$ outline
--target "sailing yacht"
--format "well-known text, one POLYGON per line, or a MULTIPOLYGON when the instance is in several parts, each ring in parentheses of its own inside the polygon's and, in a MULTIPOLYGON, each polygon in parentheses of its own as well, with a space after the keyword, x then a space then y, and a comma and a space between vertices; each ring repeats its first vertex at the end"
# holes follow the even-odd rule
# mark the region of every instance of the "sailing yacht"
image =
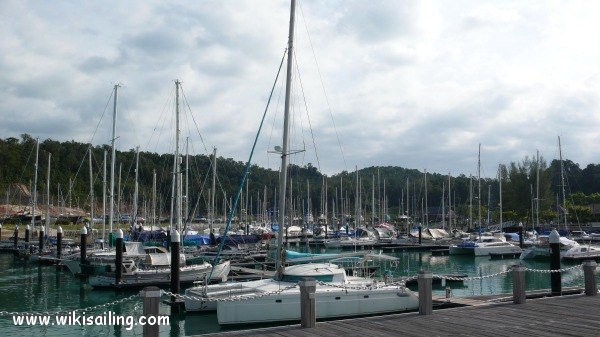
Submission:
MULTIPOLYGON (((404 286, 389 285, 366 278, 348 277, 344 268, 332 263, 321 263, 305 264, 286 267, 284 262, 283 229, 278 231, 276 271, 273 278, 254 281, 203 286, 186 291, 185 304, 187 310, 216 310, 219 325, 267 322, 294 321, 300 320, 300 292, 296 282, 309 277, 318 280, 315 295, 317 318, 329 318, 376 314, 417 309, 418 299, 415 294, 404 286)), ((289 150, 288 145, 291 77, 292 73, 295 0, 291 0, 290 21, 287 56, 287 72, 283 138, 281 153, 282 162, 280 167, 279 184, 280 190, 279 195, 286 196, 286 188, 289 150)), ((286 198, 279 198, 279 224, 285 224, 286 198)))

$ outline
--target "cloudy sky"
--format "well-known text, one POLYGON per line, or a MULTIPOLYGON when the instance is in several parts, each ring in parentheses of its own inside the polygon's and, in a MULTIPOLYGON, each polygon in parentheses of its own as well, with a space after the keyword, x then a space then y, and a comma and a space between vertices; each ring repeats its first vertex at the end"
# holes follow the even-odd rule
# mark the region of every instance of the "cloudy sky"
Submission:
MULTIPOLYGON (((291 160, 300 165, 311 163, 329 174, 371 166, 398 166, 454 175, 476 173, 478 143, 482 144, 482 176, 494 176, 498 163, 507 164, 534 155, 537 149, 546 160, 558 157, 557 136, 561 136, 563 155, 583 166, 600 162, 600 43, 599 1, 398 1, 299 0, 296 21, 291 148, 307 150, 291 160)), ((40 1, 2 0, 0 4, 0 137, 5 138, 27 133, 35 137, 105 144, 110 142, 113 85, 119 82, 117 149, 126 150, 139 146, 142 151, 167 152, 174 151, 174 79, 182 81, 181 116, 182 138, 190 137, 190 153, 204 153, 217 146, 219 155, 246 162, 287 42, 290 1, 268 0, 182 1, 40 1)), ((278 168, 278 158, 266 151, 281 143, 284 75, 280 76, 253 161, 264 167, 278 168)))

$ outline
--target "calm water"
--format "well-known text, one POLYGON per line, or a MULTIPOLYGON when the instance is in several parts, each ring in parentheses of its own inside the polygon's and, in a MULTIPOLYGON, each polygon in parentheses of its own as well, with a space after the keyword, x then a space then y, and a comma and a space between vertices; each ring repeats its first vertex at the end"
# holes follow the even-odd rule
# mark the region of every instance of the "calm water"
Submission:
MULTIPOLYGON (((134 291, 93 290, 88 284, 74 277, 67 271, 57 271, 54 266, 38 266, 16 258, 9 254, 0 254, 0 311, 20 312, 27 311, 45 311, 70 310, 103 304, 138 293, 134 291)), ((414 275, 422 269, 441 274, 466 274, 470 276, 491 275, 508 269, 519 260, 493 260, 463 256, 433 256, 428 252, 388 253, 401 259, 397 266, 385 266, 396 276, 414 275)), ((122 326, 53 326, 49 327, 33 326, 15 326, 10 316, 0 318, 0 330, 4 336, 100 336, 142 336, 142 327, 134 327, 131 331, 122 326)), ((161 335, 180 336, 195 335, 220 331, 215 314, 190 314, 171 317, 171 325, 161 327, 161 335)), ((462 287, 451 285, 454 297, 512 293, 512 282, 510 274, 487 279, 465 282, 462 287)), ((88 313, 97 315, 109 310, 118 315, 142 315, 141 300, 133 300, 125 303, 88 313)), ((550 274, 526 272, 527 290, 550 288, 550 274)), ((583 273, 578 270, 562 274, 563 286, 583 285, 583 273)), ((534 261, 524 263, 527 267, 537 269, 548 269, 549 262, 534 261)), ((169 314, 170 310, 168 306, 161 304, 161 314, 169 314)), ((444 289, 434 287, 434 292, 443 295, 444 289)), ((303 248, 292 248, 298 250, 303 248)))

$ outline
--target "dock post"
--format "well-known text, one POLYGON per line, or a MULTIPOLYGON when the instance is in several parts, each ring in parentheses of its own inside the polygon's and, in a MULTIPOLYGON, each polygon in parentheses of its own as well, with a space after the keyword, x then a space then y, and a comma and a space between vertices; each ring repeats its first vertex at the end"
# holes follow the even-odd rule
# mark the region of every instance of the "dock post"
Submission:
MULTIPOLYGON (((180 236, 178 230, 173 230, 171 236, 171 274, 170 291, 174 294, 180 294, 180 271, 179 262, 180 236)), ((171 300, 173 303, 176 301, 176 297, 172 295, 171 300)))
POLYGON ((2 225, 0 222, 0 243, 2 240, 2 225))
POLYGON ((518 235, 519 233, 519 246, 522 250, 524 248, 524 244, 523 229, 523 225, 521 222, 519 225, 518 235))
POLYGON ((43 254, 44 244, 44 235, 45 237, 44 227, 42 226, 40 226, 39 237, 39 248, 38 255, 42 256, 41 255, 43 254))
POLYGON ((117 285, 121 283, 122 279, 122 275, 123 251, 123 231, 120 229, 117 230, 116 242, 115 271, 115 285, 117 285))
POLYGON ((158 320, 159 310, 159 306, 161 291, 158 287, 154 286, 148 286, 143 289, 140 294, 143 299, 143 314, 146 318, 147 322, 150 321, 148 317, 154 317, 155 324, 147 324, 143 326, 143 337, 159 337, 159 325, 157 324, 158 320))
POLYGON ((62 254, 62 241, 63 231, 61 226, 60 225, 57 229, 57 247, 56 256, 60 261, 62 254))
POLYGON ((418 274, 417 280, 418 284, 419 300, 419 315, 431 315, 433 310, 432 307, 432 285, 433 273, 421 270, 418 274))
POLYGON ((15 226, 14 233, 13 241, 14 247, 14 249, 17 249, 18 243, 18 226, 15 226))
POLYGON ((598 292, 597 284, 595 278, 595 272, 597 264, 594 260, 588 260, 583 262, 583 266, 585 286, 585 294, 588 296, 597 296, 598 292))
POLYGON ((80 233, 81 233, 80 238, 80 264, 86 264, 87 236, 87 227, 83 226, 80 233))
POLYGON ((421 225, 419 225, 418 230, 418 243, 421 244, 422 244, 422 229, 421 225))
MULTIPOLYGON (((549 235, 549 243, 551 251, 550 262, 550 270, 557 270, 561 269, 560 254, 560 237, 557 231, 554 228, 549 235)), ((552 296, 559 296, 562 294, 561 283, 561 272, 555 272, 551 274, 551 292, 552 296)))
POLYGON ((316 287, 316 279, 309 277, 304 277, 299 283, 300 292, 301 318, 301 328, 314 328, 316 325, 316 301, 315 297, 316 287))
POLYGON ((30 225, 28 225, 26 226, 25 235, 25 242, 28 243, 29 243, 30 235, 30 225))
POLYGON ((525 273, 526 269, 520 265, 513 265, 512 269, 513 287, 513 304, 523 304, 526 302, 525 281, 525 273))

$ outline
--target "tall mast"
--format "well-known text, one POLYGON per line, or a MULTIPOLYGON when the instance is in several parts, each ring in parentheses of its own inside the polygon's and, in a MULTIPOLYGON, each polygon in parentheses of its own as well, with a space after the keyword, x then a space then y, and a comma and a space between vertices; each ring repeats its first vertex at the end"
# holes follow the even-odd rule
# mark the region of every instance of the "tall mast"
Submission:
POLYGON ((209 226, 209 232, 213 234, 213 230, 214 220, 216 215, 215 208, 216 185, 216 158, 217 148, 215 147, 213 148, 212 165, 211 163, 212 169, 212 183, 211 192, 212 190, 211 197, 211 204, 210 208, 211 210, 209 226))
POLYGON ((425 197, 424 212, 425 218, 426 228, 429 228, 428 206, 428 202, 427 176, 427 172, 425 168, 424 173, 424 185, 425 197))
POLYGON ((480 162, 481 144, 479 144, 478 159, 478 177, 477 175, 478 183, 478 208, 479 234, 481 237, 481 220, 482 222, 481 213, 481 188, 480 169, 481 165, 480 162))
POLYGON ((538 227, 539 227, 539 210, 540 194, 539 190, 540 180, 540 169, 539 154, 539 150, 536 150, 536 179, 536 221, 535 221, 538 227))
POLYGON ((108 151, 104 150, 103 163, 103 194, 102 215, 103 213, 102 222, 102 243, 104 244, 105 240, 106 224, 106 196, 107 174, 107 152, 108 151))
POLYGON ((46 197, 46 205, 45 228, 45 233, 49 233, 50 223, 50 179, 51 157, 51 153, 49 153, 48 156, 47 178, 47 183, 46 190, 47 194, 46 197))
POLYGON ((93 184, 93 180, 92 159, 92 145, 90 142, 89 151, 89 187, 90 209, 90 228, 93 228, 94 214, 94 201, 93 184))
POLYGON ((500 164, 498 169, 499 185, 499 216, 500 228, 502 231, 503 225, 503 209, 502 190, 502 165, 500 164))
POLYGON ((285 96, 284 120, 281 158, 281 162, 279 182, 280 192, 279 206, 278 208, 279 214, 278 224, 279 222, 278 239, 278 248, 276 264, 277 279, 281 279, 283 275, 283 231, 285 227, 285 210, 287 174, 288 164, 289 160, 288 155, 288 144, 290 101, 291 86, 293 59, 294 52, 293 51, 294 24, 295 16, 295 10, 296 0, 291 0, 287 58, 286 89, 285 96))
POLYGON ((32 217, 31 221, 32 229, 34 228, 35 224, 35 212, 37 204, 37 188, 38 172, 39 148, 39 138, 36 138, 36 151, 35 166, 34 177, 33 190, 32 211, 32 217))
POLYGON ((179 80, 175 80, 176 88, 176 143, 175 156, 176 168, 175 172, 176 182, 176 205, 175 205, 177 221, 176 222, 176 230, 180 232, 181 230, 182 218, 182 206, 181 175, 181 159, 179 155, 180 126, 180 122, 179 99, 179 94, 180 84, 179 80))
POLYGON ((473 221, 472 220, 473 215, 472 214, 472 201, 473 188, 472 183, 473 185, 473 180, 472 175, 470 175, 469 180, 470 184, 469 182, 469 224, 468 228, 471 229, 473 221))
POLYGON ((112 238, 114 218, 114 186, 115 174, 116 152, 115 148, 116 132, 117 107, 118 95, 118 89, 120 85, 116 84, 114 87, 113 117, 112 131, 111 144, 111 176, 109 198, 109 240, 111 240, 111 246, 112 244, 112 238))
POLYGON ((137 146, 136 149, 136 161, 135 174, 134 195, 133 205, 132 224, 135 225, 138 213, 138 205, 139 183, 138 181, 139 177, 139 146, 137 146))
POLYGON ((568 215, 566 204, 565 188, 564 169, 563 162, 561 145, 560 136, 558 136, 559 154, 561 169, 561 177, 562 197, 563 201, 564 217, 564 228, 567 229, 567 213, 568 215))
POLYGON ((157 201, 156 203, 157 185, 157 178, 156 171, 154 168, 153 172, 153 176, 152 195, 152 212, 151 231, 152 231, 154 226, 156 222, 156 209, 157 201))
POLYGON ((442 200, 442 228, 445 229, 445 183, 443 183, 442 200))
POLYGON ((186 137, 186 158, 185 179, 185 210, 184 214, 185 218, 184 217, 186 225, 187 224, 189 219, 189 187, 189 137, 186 137))
POLYGON ((448 176, 448 220, 449 230, 451 233, 452 229, 452 204, 451 185, 451 174, 449 171, 448 176))
POLYGON ((360 196, 359 187, 359 179, 357 166, 355 166, 356 182, 356 186, 355 191, 356 189, 355 202, 355 230, 359 227, 360 211, 360 207, 359 194, 360 196))

